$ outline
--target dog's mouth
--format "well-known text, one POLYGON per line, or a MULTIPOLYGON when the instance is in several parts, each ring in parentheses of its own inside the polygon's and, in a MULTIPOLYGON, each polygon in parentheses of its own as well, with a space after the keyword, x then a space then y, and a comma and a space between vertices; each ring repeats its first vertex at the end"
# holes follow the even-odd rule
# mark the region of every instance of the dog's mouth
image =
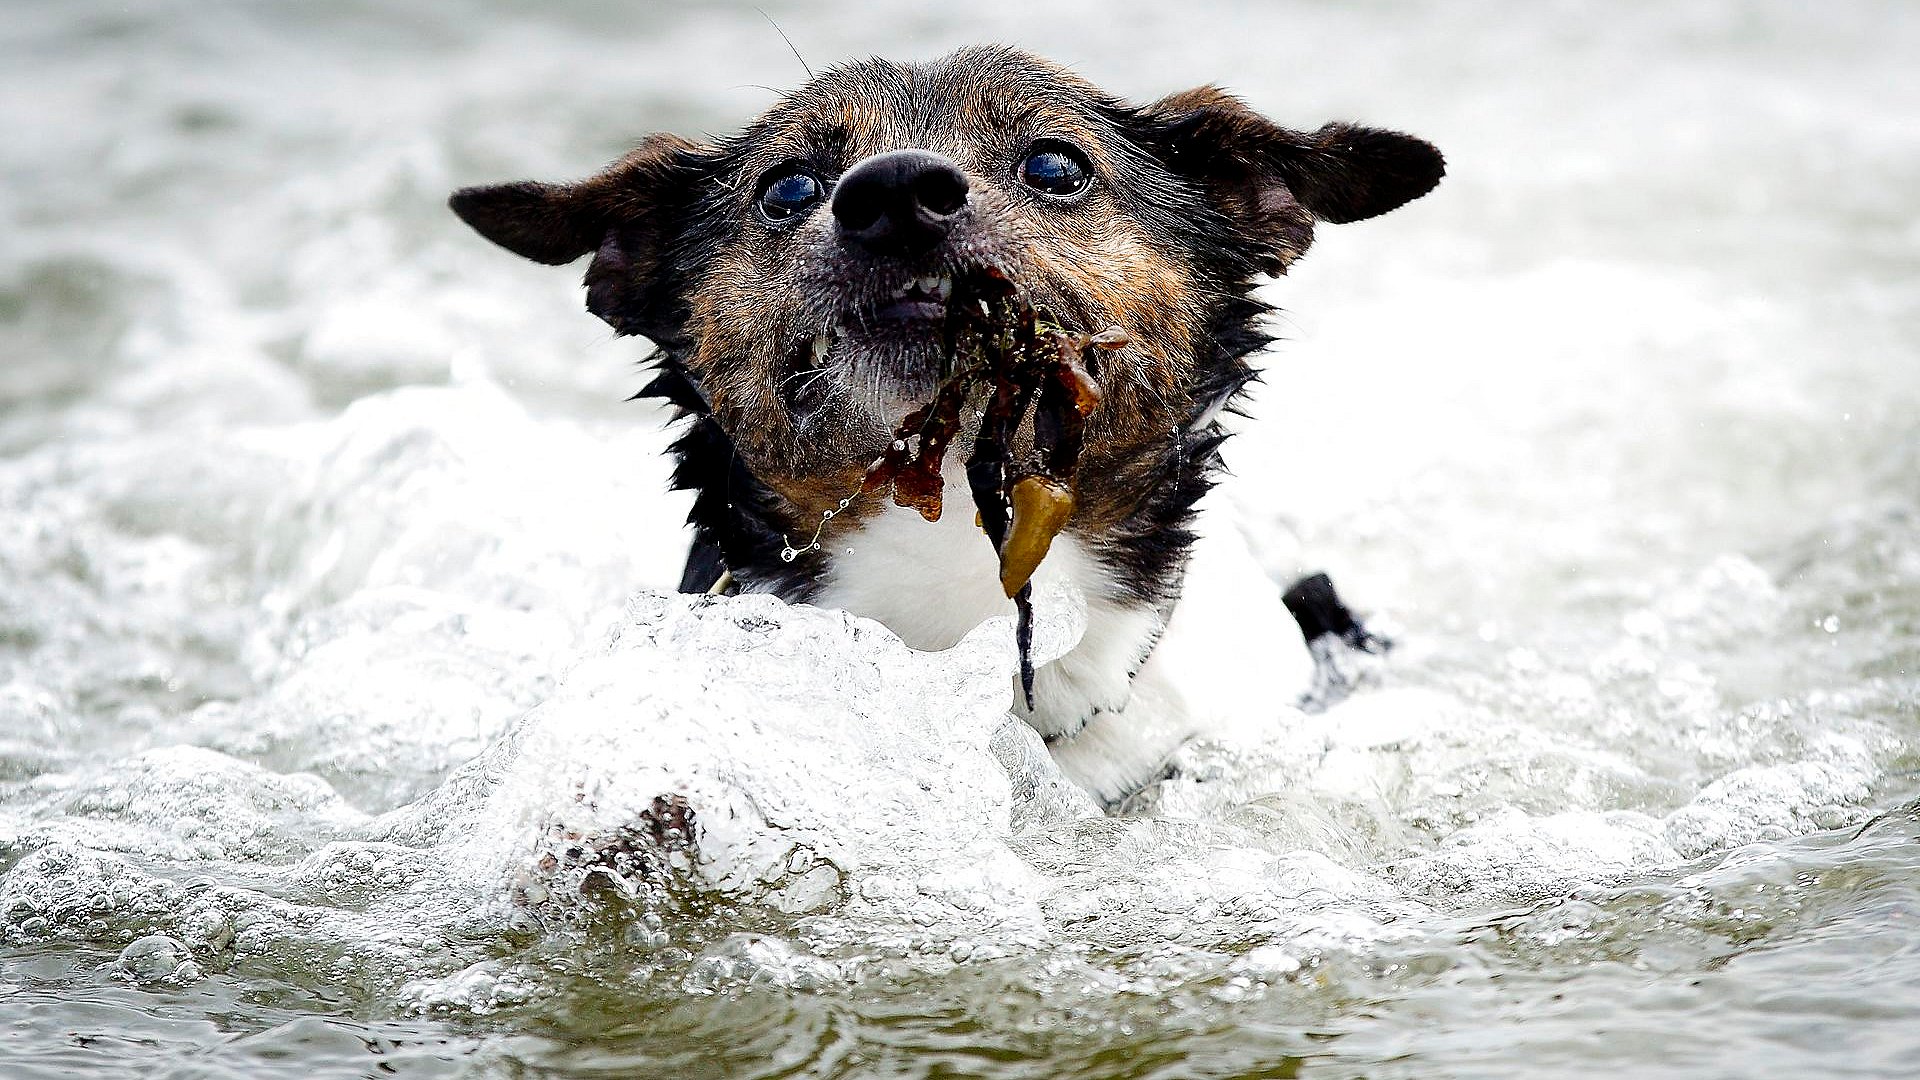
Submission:
POLYGON ((910 278, 892 290, 890 297, 873 311, 873 321, 881 323, 944 323, 953 291, 953 276, 949 274, 935 274, 910 278))
POLYGON ((954 327, 977 313, 956 311, 960 304, 981 304, 984 296, 1002 294, 1013 283, 1023 302, 1053 308, 1045 289, 1035 290, 1033 277, 997 260, 963 261, 942 259, 929 265, 883 267, 833 267, 810 282, 812 317, 805 316, 787 345, 787 361, 776 392, 801 431, 811 436, 846 426, 881 439, 905 413, 926 402, 956 370, 954 327))
POLYGON ((950 306, 957 292, 963 292, 975 271, 964 268, 939 267, 922 272, 880 276, 840 287, 836 305, 837 311, 828 328, 832 337, 856 346, 866 342, 886 352, 921 343, 937 342, 950 314, 950 306))
POLYGON ((829 316, 793 352, 780 391, 788 407, 803 420, 826 410, 837 401, 853 406, 875 423, 892 418, 902 409, 925 399, 951 371, 946 330, 956 295, 965 292, 969 269, 941 267, 921 272, 835 283, 829 316))

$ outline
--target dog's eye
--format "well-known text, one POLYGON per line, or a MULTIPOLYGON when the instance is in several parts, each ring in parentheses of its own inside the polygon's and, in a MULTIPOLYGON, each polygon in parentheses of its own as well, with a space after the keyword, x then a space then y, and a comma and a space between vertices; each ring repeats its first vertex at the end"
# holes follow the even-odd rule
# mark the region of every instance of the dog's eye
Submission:
POLYGON ((1043 140, 1036 143, 1020 167, 1019 178, 1027 185, 1045 194, 1056 197, 1070 197, 1085 189, 1090 181, 1090 169, 1084 157, 1077 148, 1058 140, 1043 140))
POLYGON ((784 168, 763 176, 758 204, 762 215, 771 222, 783 222, 805 211, 823 199, 823 187, 819 179, 810 173, 793 168, 784 168))

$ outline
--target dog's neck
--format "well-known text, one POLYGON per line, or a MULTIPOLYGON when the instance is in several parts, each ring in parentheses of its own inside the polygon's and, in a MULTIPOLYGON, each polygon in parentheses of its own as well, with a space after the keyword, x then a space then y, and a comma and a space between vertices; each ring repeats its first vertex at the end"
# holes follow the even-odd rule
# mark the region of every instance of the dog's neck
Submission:
MULTIPOLYGON (((815 601, 834 566, 830 549, 805 550, 815 523, 798 521, 789 504, 754 474, 714 416, 694 374, 685 363, 691 345, 661 348, 652 359, 658 373, 636 397, 665 399, 686 427, 670 446, 676 459, 672 487, 695 494, 688 520, 695 538, 679 588, 684 592, 706 592, 726 573, 741 589, 776 594, 791 602, 815 601)), ((1144 604, 1159 607, 1176 598, 1193 535, 1190 526, 1196 502, 1210 489, 1220 466, 1219 451, 1228 434, 1221 421, 1256 375, 1245 358, 1273 340, 1258 324, 1269 308, 1240 289, 1218 301, 1194 356, 1194 408, 1186 423, 1171 433, 1164 444, 1146 449, 1141 472, 1150 478, 1130 514, 1099 535, 1079 537, 1080 544, 1120 591, 1144 604)))

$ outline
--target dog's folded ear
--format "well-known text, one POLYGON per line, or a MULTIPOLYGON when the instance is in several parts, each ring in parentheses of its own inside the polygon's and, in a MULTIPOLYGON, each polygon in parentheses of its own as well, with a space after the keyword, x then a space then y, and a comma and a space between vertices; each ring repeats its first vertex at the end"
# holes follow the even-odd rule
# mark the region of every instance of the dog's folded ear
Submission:
POLYGON ((464 188, 451 195, 448 206, 464 221, 484 237, 518 255, 548 265, 564 265, 597 248, 606 228, 596 209, 580 190, 590 183, 560 184, 525 181, 464 188))
POLYGON ((647 294, 673 238, 689 217, 697 180, 710 174, 715 152, 674 135, 656 134, 595 176, 572 183, 519 182, 463 188, 449 198, 450 209, 482 236, 516 254, 547 265, 561 265, 595 252, 587 277, 589 309, 623 333, 658 333, 659 326, 647 294))
POLYGON ((1445 174, 1444 159, 1436 146, 1407 134, 1334 122, 1311 132, 1292 131, 1273 123, 1227 92, 1208 85, 1165 98, 1139 111, 1139 138, 1173 170, 1208 193, 1219 210, 1256 246, 1255 257, 1268 271, 1281 270, 1310 245, 1314 220, 1344 224, 1383 214, 1431 191, 1445 174))

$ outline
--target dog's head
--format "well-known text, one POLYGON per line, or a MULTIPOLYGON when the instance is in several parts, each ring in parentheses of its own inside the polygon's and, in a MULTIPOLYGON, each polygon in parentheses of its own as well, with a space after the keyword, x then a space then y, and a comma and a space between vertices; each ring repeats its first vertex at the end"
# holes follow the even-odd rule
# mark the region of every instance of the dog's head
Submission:
POLYGON ((1425 193, 1442 177, 1442 158, 1430 144, 1403 134, 1335 123, 1306 134, 1279 127, 1212 86, 1174 95, 1146 107, 1130 107, 1055 65, 1006 48, 970 48, 926 65, 871 60, 830 70, 784 98, 738 136, 713 146, 658 134, 596 176, 571 184, 517 183, 458 191, 452 208, 481 234, 522 256, 556 265, 590 254, 587 307, 622 333, 650 336, 687 372, 753 472, 799 507, 828 478, 840 488, 883 447, 901 413, 929 396, 944 373, 941 330, 953 279, 988 267, 1000 272, 1065 325, 1092 331, 1119 324, 1133 344, 1102 360, 1106 399, 1090 423, 1088 454, 1114 461, 1205 414, 1226 379, 1207 365, 1229 362, 1266 340, 1246 325, 1262 308, 1244 297, 1256 275, 1280 273, 1310 245, 1316 222, 1350 222, 1383 213, 1425 193))

